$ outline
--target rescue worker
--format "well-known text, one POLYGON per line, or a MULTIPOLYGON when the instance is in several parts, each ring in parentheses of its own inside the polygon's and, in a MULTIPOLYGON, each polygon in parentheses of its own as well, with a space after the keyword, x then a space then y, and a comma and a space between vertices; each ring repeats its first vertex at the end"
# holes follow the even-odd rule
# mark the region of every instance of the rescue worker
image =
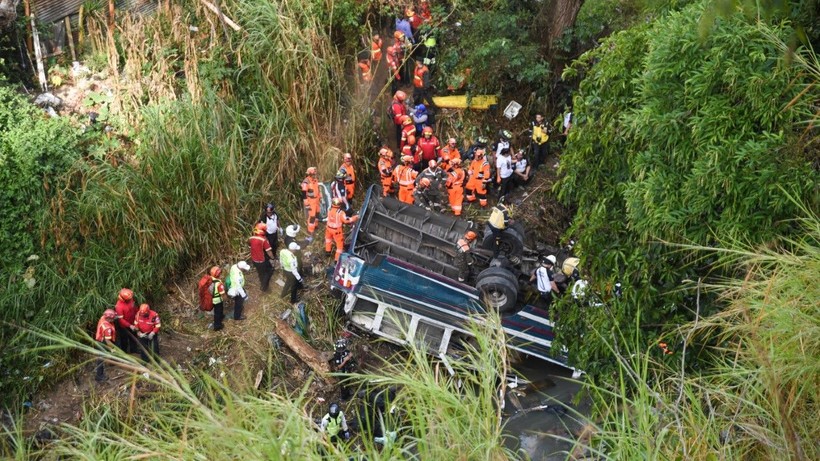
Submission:
POLYGON ((486 149, 488 145, 489 141, 486 137, 479 136, 466 152, 462 159, 463 161, 464 159, 473 160, 475 157, 475 152, 479 149, 486 149))
POLYGON ((466 174, 461 165, 461 158, 450 159, 449 163, 451 166, 451 171, 448 172, 445 184, 448 194, 448 198, 449 204, 455 216, 460 216, 462 212, 462 207, 464 195, 464 182, 466 174))
MULTIPOLYGON (((334 367, 337 373, 342 373, 349 374, 354 372, 356 367, 356 362, 350 350, 348 340, 341 338, 335 342, 335 348, 333 360, 334 367)), ((349 382, 343 375, 340 379, 340 396, 342 401, 348 400, 352 395, 352 390, 350 389, 349 382)))
POLYGON ((433 34, 431 33, 423 37, 424 39, 418 49, 416 54, 420 57, 423 63, 428 66, 431 72, 435 71, 437 49, 436 51, 437 40, 433 34))
POLYGON ((543 164, 549 154, 549 140, 551 132, 551 124, 547 123, 541 114, 536 114, 535 120, 531 122, 531 129, 532 162, 535 170, 542 164, 543 164))
POLYGON ((372 80, 371 67, 371 60, 362 58, 364 59, 359 59, 357 65, 360 71, 360 75, 362 83, 367 83, 372 80))
POLYGON ((319 182, 316 177, 317 173, 316 167, 309 167, 306 171, 306 178, 302 181, 301 186, 303 203, 307 220, 307 228, 308 236, 306 239, 307 242, 311 242, 315 231, 318 225, 318 214, 320 210, 320 204, 321 196, 319 188, 319 182))
POLYGON ((273 273, 273 262, 274 254, 269 242, 264 236, 266 231, 266 225, 263 223, 257 223, 254 232, 255 235, 251 236, 248 241, 250 249, 250 255, 259 277, 260 283, 260 288, 262 292, 267 292, 269 288, 269 283, 273 273))
POLYGON ((553 255, 549 255, 540 259, 540 267, 535 270, 531 276, 530 282, 535 281, 538 290, 540 294, 540 298, 545 304, 545 310, 550 308, 553 298, 553 292, 557 292, 557 288, 552 271, 554 266, 556 263, 556 257, 553 255))
POLYGON ((437 137, 433 133, 433 129, 429 126, 422 129, 422 136, 417 143, 417 149, 421 151, 421 160, 423 164, 427 164, 432 160, 436 160, 440 155, 441 149, 441 145, 437 137))
POLYGON ((421 60, 416 60, 415 63, 413 82, 414 87, 413 94, 414 103, 425 103, 429 107, 435 106, 434 105, 431 94, 431 81, 429 69, 421 60))
POLYGON ((457 241, 456 247, 457 251, 456 256, 456 266, 459 270, 458 277, 458 282, 466 282, 470 277, 470 267, 473 263, 473 259, 470 253, 477 237, 476 231, 467 231, 462 238, 457 241))
POLYGON ((371 61, 377 65, 382 60, 382 55, 383 41, 379 34, 374 34, 371 41, 371 61))
POLYGON ((341 410, 339 404, 334 402, 330 404, 329 410, 327 414, 325 414, 320 423, 320 430, 328 435, 330 443, 335 444, 343 440, 349 440, 350 436, 349 428, 344 414, 341 410))
POLYGON ((445 181, 445 174, 443 170, 438 167, 438 161, 432 159, 427 162, 428 167, 420 173, 416 180, 417 185, 422 177, 430 180, 432 188, 435 192, 440 194, 443 185, 445 181))
POLYGON ((443 146, 441 150, 439 160, 439 166, 442 170, 444 174, 446 181, 446 175, 451 171, 452 167, 451 162, 450 164, 451 158, 447 146, 443 146))
POLYGON ((394 36, 400 34, 409 41, 411 46, 415 43, 412 27, 409 21, 405 18, 401 18, 397 17, 395 21, 395 29, 394 36))
POLYGON ((222 273, 222 269, 218 266, 214 266, 208 271, 212 281, 211 288, 213 299, 213 309, 214 315, 213 330, 216 331, 223 329, 224 310, 224 301, 227 295, 225 287, 220 277, 222 273))
POLYGON ((431 185, 430 179, 423 177, 419 182, 414 192, 414 201, 415 205, 425 208, 426 210, 430 210, 438 212, 440 211, 440 205, 438 201, 438 197, 431 185))
POLYGON ((505 200, 511 190, 514 170, 513 165, 513 161, 511 157, 511 153, 509 148, 502 150, 496 158, 496 181, 499 188, 499 200, 505 200))
POLYGON ((233 301, 234 306, 233 319, 237 321, 245 319, 246 318, 242 315, 243 311, 244 303, 249 298, 244 288, 245 283, 244 272, 242 271, 247 271, 251 268, 245 261, 240 261, 230 267, 229 274, 230 282, 228 288, 228 294, 233 301))
POLYGON ((159 316, 155 311, 151 310, 148 304, 144 303, 140 305, 136 318, 137 334, 140 345, 140 354, 143 361, 149 361, 148 353, 154 356, 158 357, 160 353, 158 335, 161 325, 159 316))
POLYGON ((471 163, 469 168, 468 179, 466 187, 467 193, 467 201, 473 203, 477 198, 481 207, 485 207, 488 205, 487 196, 487 184, 490 180, 490 167, 488 162, 484 159, 485 149, 480 148, 475 151, 475 158, 471 163))
POLYGON ((490 230, 494 238, 494 257, 497 257, 500 251, 501 235, 509 226, 512 223, 509 210, 504 204, 502 200, 493 208, 487 223, 490 230))
MULTIPOLYGON (((407 108, 405 105, 405 101, 407 97, 406 93, 402 91, 395 91, 393 99, 390 106, 389 112, 392 116, 395 127, 396 139, 396 144, 400 150, 401 149, 400 142, 404 118, 407 114, 407 108)), ((390 55, 388 52, 388 63, 390 59, 390 55)))
POLYGON ((414 199, 413 195, 415 188, 415 180, 418 174, 412 167, 413 157, 409 155, 405 155, 401 157, 402 165, 397 166, 394 170, 394 181, 399 184, 398 195, 399 202, 400 201, 407 204, 413 204, 414 199))
POLYGON ((404 148, 406 146, 411 146, 412 149, 416 144, 416 132, 414 124, 412 119, 409 115, 405 115, 402 119, 402 129, 400 141, 400 148, 404 148))
POLYGON ((345 186, 345 179, 347 175, 343 169, 340 169, 335 176, 335 180, 330 187, 330 192, 331 200, 337 199, 343 204, 342 208, 348 215, 351 209, 350 203, 347 197, 347 190, 345 186))
MULTIPOLYGON (((101 344, 106 349, 111 350, 115 345, 117 337, 117 333, 115 325, 116 320, 121 317, 112 309, 106 309, 102 317, 99 319, 95 335, 95 340, 101 344)), ((96 359, 95 376, 95 381, 101 382, 106 380, 104 368, 104 359, 101 357, 96 359)))
POLYGON ((274 255, 275 255, 278 247, 279 225, 279 217, 275 210, 275 207, 273 203, 268 203, 264 208, 258 222, 266 224, 265 235, 269 243, 274 255))
POLYGON ((423 22, 423 18, 415 14, 414 8, 411 6, 406 8, 405 13, 408 22, 414 35, 415 35, 418 29, 423 22))
POLYGON ((393 175, 393 154, 391 150, 385 146, 379 152, 379 159, 377 167, 380 175, 382 190, 382 196, 385 197, 389 195, 392 191, 393 175))
POLYGON ((118 347, 126 353, 136 352, 138 348, 136 338, 133 334, 138 330, 134 324, 137 311, 137 307, 135 303, 133 291, 127 288, 122 288, 118 294, 118 299, 115 306, 115 311, 118 316, 117 322, 115 323, 117 342, 118 347))
POLYGON ((529 182, 531 169, 527 159, 524 154, 523 149, 518 151, 515 157, 513 182, 518 186, 526 185, 529 182))
POLYGON ((282 265, 282 270, 285 277, 285 282, 281 296, 284 297, 289 295, 290 302, 294 304, 298 302, 298 289, 303 286, 303 279, 299 272, 299 258, 297 252, 302 248, 295 242, 290 242, 287 248, 283 248, 280 252, 280 261, 282 265))
POLYGON ((432 20, 432 16, 428 0, 420 0, 419 11, 420 15, 424 21, 428 22, 432 20))
POLYGON ((285 247, 287 247, 291 242, 295 242, 297 237, 300 230, 300 226, 296 224, 292 224, 286 227, 285 234, 285 247))
POLYGON ((347 173, 344 179, 344 185, 347 192, 347 200, 352 206, 352 201, 354 196, 355 190, 356 172, 352 160, 352 155, 346 152, 343 156, 343 163, 340 165, 339 170, 343 170, 347 173))
MULTIPOLYGON (((391 82, 391 91, 397 92, 399 83, 402 79, 401 72, 401 68, 404 57, 404 52, 402 46, 402 42, 398 39, 396 39, 393 44, 387 48, 386 61, 387 59, 389 73, 392 77, 391 82)), ((393 115, 397 114, 395 111, 393 115)))
POLYGON ((333 199, 331 208, 328 212, 327 223, 325 234, 325 249, 326 253, 330 253, 335 242, 336 250, 334 260, 338 261, 339 257, 344 249, 344 235, 343 228, 344 224, 353 224, 358 220, 359 216, 355 215, 351 217, 347 216, 341 208, 343 203, 338 199, 333 199))
POLYGON ((461 153, 458 147, 457 140, 451 137, 450 139, 449 137, 446 148, 447 147, 449 151, 451 159, 457 158, 462 159, 461 153))

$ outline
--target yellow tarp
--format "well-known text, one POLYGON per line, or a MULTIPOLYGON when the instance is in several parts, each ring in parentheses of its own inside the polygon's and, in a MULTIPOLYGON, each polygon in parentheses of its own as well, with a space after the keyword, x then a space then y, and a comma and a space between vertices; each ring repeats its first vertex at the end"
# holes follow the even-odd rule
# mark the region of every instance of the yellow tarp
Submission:
POLYGON ((468 107, 468 99, 466 95, 459 95, 457 96, 439 96, 433 97, 433 101, 437 107, 456 109, 464 109, 466 108, 480 110, 486 110, 492 105, 498 105, 498 98, 494 95, 476 95, 470 98, 468 107))

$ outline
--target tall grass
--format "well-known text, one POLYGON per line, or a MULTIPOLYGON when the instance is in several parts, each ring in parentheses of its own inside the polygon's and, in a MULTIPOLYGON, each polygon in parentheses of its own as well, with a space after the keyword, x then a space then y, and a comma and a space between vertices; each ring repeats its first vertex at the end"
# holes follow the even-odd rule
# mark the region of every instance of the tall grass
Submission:
MULTIPOLYGON (((205 374, 185 375, 165 363, 143 364, 128 355, 103 351, 86 341, 78 341, 43 331, 34 332, 52 343, 46 349, 72 349, 92 357, 100 357, 132 375, 141 390, 134 399, 107 398, 86 404, 86 416, 78 426, 62 426, 63 438, 46 449, 49 457, 76 459, 192 459, 347 459, 354 454, 368 459, 443 459, 498 460, 514 458, 513 454, 503 447, 497 386, 503 381, 506 362, 503 331, 497 318, 476 330, 479 338, 474 348, 467 350, 462 361, 452 361, 453 376, 440 364, 433 364, 424 351, 410 345, 410 352, 400 360, 392 360, 372 374, 356 375, 355 380, 371 385, 392 386, 397 390, 395 399, 390 403, 398 408, 397 424, 389 428, 400 435, 383 449, 368 440, 356 440, 345 446, 333 447, 317 429, 314 421, 324 416, 328 403, 314 404, 307 392, 311 385, 305 382, 300 392, 288 393, 284 385, 261 391, 246 391, 205 374)), ((343 407, 349 419, 355 420, 354 404, 343 407)))
POLYGON ((820 458, 817 436, 820 431, 820 360, 820 287, 816 281, 820 270, 820 222, 810 210, 803 210, 809 218, 797 220, 805 235, 785 248, 753 249, 736 244, 732 250, 716 251, 722 258, 738 270, 739 278, 706 285, 702 288, 717 290, 731 301, 727 310, 681 328, 683 343, 671 358, 659 359, 646 351, 627 357, 616 353, 620 364, 620 386, 615 388, 591 387, 601 420, 587 449, 607 459, 689 459, 784 459, 807 460, 820 458), (686 356, 695 346, 706 347, 713 356, 713 367, 699 372, 685 371, 686 356))

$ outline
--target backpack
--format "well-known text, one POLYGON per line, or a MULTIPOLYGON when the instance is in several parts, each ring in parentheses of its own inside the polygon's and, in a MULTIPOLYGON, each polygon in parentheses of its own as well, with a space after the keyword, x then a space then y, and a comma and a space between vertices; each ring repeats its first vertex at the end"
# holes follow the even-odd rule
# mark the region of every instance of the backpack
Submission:
POLYGON ((212 311, 213 307, 213 284, 209 274, 204 274, 198 283, 199 307, 202 311, 212 311))

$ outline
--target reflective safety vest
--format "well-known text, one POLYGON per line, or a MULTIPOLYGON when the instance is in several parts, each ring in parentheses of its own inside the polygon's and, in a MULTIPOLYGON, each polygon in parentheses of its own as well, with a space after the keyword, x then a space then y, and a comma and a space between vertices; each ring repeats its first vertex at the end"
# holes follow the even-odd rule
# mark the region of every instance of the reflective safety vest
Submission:
POLYGON ((212 302, 215 304, 221 303, 222 300, 219 288, 222 284, 222 283, 219 279, 212 277, 212 302))
POLYGON ((326 414, 324 418, 328 421, 326 429, 327 434, 331 437, 337 436, 341 429, 341 421, 343 417, 343 413, 340 411, 339 415, 335 419, 328 414, 326 414))
POLYGON ((448 174, 448 178, 445 185, 448 188, 458 188, 462 187, 465 177, 465 173, 463 169, 459 167, 460 168, 455 168, 448 174))
POLYGON ((382 57, 382 53, 383 39, 373 40, 371 46, 371 59, 376 62, 380 61, 382 57))
POLYGON ((309 199, 319 198, 319 183, 316 179, 311 176, 307 176, 303 181, 301 185, 301 190, 306 193, 306 198, 309 199))
POLYGON ((479 180, 483 180, 489 178, 490 169, 487 161, 482 160, 480 161, 476 160, 470 165, 470 169, 472 173, 472 176, 479 180))
POLYGON ((114 342, 116 339, 116 330, 113 324, 107 320, 103 316, 98 322, 95 338, 97 342, 109 341, 114 342))
POLYGON ((339 208, 331 208, 328 213, 327 220, 327 227, 331 229, 341 229, 343 226, 343 224, 350 224, 356 221, 357 217, 355 219, 347 216, 346 213, 339 208))
POLYGON ((279 255, 280 261, 282 267, 282 271, 286 273, 290 273, 298 267, 297 259, 293 252, 286 248, 281 250, 279 255))
POLYGON ((399 184, 403 187, 411 188, 415 186, 415 180, 417 173, 414 169, 408 166, 402 165, 396 169, 399 184))
POLYGON ((417 66, 414 72, 414 79, 413 83, 416 88, 424 88, 424 76, 429 70, 427 66, 421 65, 423 66, 417 66))

